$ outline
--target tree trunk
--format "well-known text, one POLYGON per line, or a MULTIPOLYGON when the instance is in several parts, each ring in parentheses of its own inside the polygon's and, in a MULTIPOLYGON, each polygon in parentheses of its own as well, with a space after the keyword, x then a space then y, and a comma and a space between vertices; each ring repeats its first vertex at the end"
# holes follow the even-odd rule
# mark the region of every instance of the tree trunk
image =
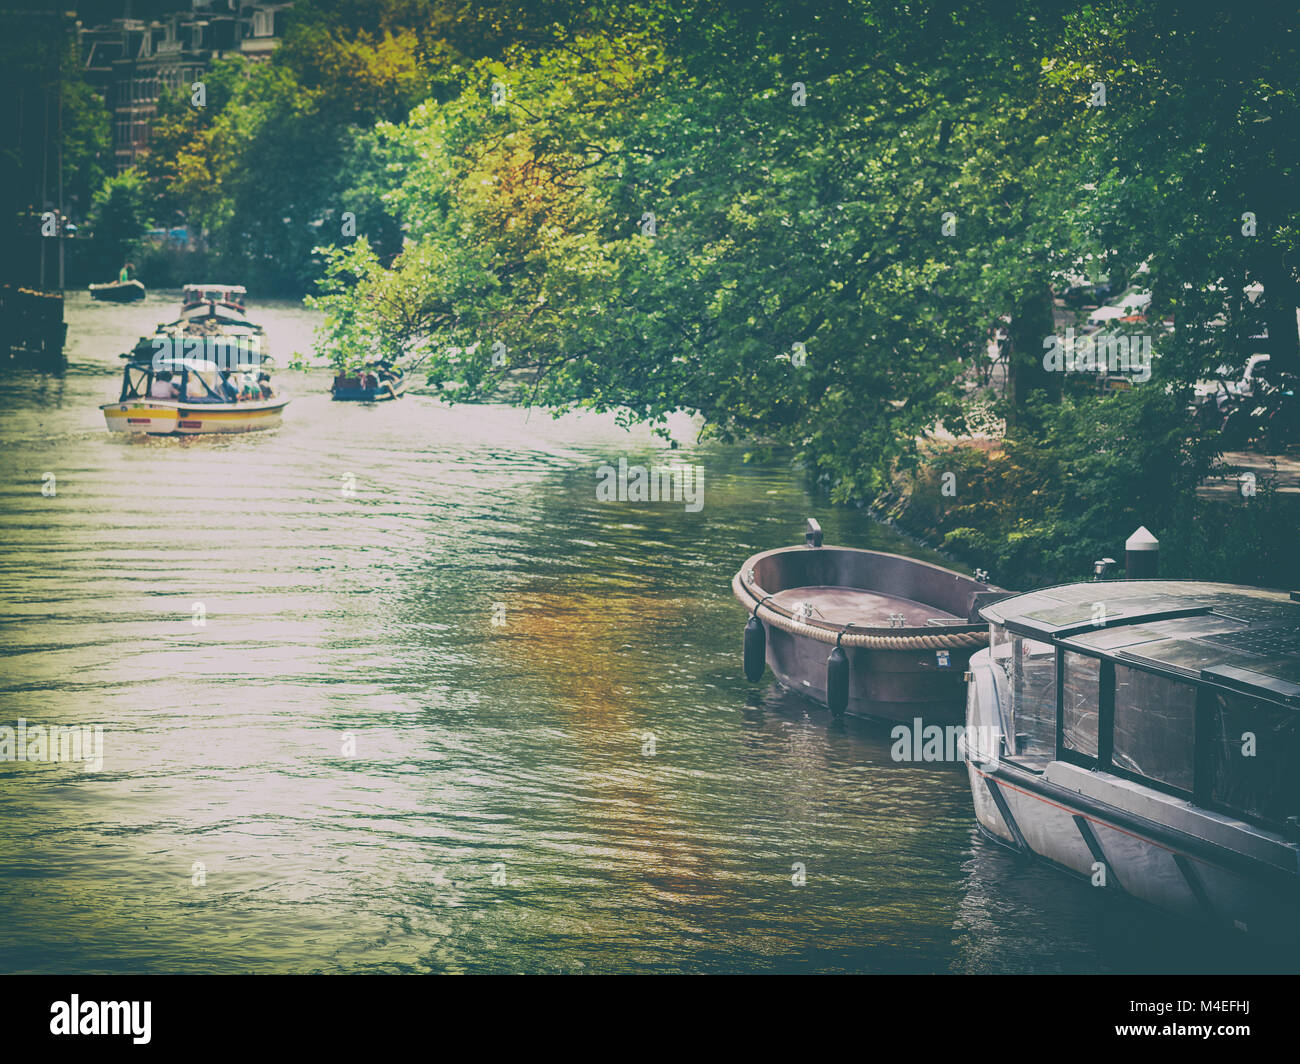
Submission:
POLYGON ((1022 298, 1014 309, 1008 331, 1010 351, 1009 368, 1010 423, 1019 427, 1027 424, 1028 401, 1035 393, 1046 393, 1058 399, 1061 393, 1061 374, 1049 372, 1043 367, 1044 340, 1055 332, 1052 296, 1049 288, 1045 285, 1033 293, 1022 298))

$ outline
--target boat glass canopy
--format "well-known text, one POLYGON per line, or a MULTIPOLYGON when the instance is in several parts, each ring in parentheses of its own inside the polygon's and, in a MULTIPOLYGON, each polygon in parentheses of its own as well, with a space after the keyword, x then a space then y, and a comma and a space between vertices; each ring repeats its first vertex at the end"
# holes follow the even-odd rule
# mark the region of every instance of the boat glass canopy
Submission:
POLYGON ((1007 759, 1039 773, 1055 759, 1116 775, 1192 801, 1204 807, 1281 831, 1300 814, 1300 599, 1299 593, 1190 581, 1117 581, 1069 585, 1007 598, 984 607, 980 615, 990 622, 990 652, 1007 759))

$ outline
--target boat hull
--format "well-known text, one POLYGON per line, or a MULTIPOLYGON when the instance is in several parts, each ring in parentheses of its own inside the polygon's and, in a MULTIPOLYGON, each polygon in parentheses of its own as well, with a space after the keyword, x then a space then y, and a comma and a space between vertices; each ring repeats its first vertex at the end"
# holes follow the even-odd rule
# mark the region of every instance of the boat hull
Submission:
POLYGON ((1107 774, 1053 759, 1039 773, 997 756, 1000 735, 993 680, 986 650, 973 655, 965 734, 991 737, 962 743, 977 821, 984 835, 1027 856, 1042 859, 1103 889, 1131 898, 1178 917, 1212 924, 1260 939, 1291 944, 1300 943, 1300 868, 1295 847, 1267 831, 1107 774))
POLYGON ((406 383, 404 379, 391 384, 385 382, 376 388, 368 388, 341 386, 336 383, 331 387, 331 398, 336 401, 377 402, 390 401, 401 397, 405 391, 406 383))
POLYGON ((116 282, 101 284, 90 284, 89 291, 93 300, 123 303, 140 301, 145 298, 146 290, 141 282, 133 280, 126 282, 116 282))
POLYGON ((153 435, 182 435, 249 432, 277 428, 281 423, 282 410, 289 402, 287 396, 257 403, 187 404, 164 400, 131 399, 101 406, 109 431, 153 435))
MULTIPOLYGON (((850 668, 849 696, 846 713, 890 721, 911 723, 917 717, 936 723, 958 723, 963 719, 964 673, 973 648, 887 650, 850 647, 847 651, 850 668)), ((823 704, 827 703, 826 676, 830 645, 768 626, 766 661, 780 683, 823 704)))

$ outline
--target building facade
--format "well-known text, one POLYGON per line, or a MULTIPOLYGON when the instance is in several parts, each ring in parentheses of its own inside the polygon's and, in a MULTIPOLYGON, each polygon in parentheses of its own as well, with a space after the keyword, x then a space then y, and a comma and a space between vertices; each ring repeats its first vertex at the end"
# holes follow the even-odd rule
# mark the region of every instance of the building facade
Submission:
POLYGON ((159 98, 165 90, 188 92, 214 60, 241 55, 251 61, 266 61, 282 37, 289 3, 258 0, 194 0, 187 6, 176 5, 176 10, 158 10, 149 18, 120 17, 92 27, 78 22, 79 51, 88 81, 100 91, 112 116, 112 137, 116 172, 127 170, 146 151, 159 98))

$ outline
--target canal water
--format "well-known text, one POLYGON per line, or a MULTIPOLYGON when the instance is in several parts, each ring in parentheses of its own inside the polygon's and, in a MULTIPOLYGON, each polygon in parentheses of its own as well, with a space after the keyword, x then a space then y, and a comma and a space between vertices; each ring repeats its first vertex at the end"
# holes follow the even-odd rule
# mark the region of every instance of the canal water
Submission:
MULTIPOLYGON (((445 407, 425 393, 383 406, 330 403, 327 371, 278 371, 277 383, 294 396, 279 431, 225 438, 131 440, 108 434, 97 404, 116 398, 122 350, 175 310, 177 292, 128 308, 69 299, 69 368, 59 376, 6 370, 0 382, 0 725, 102 725, 103 767, 0 761, 0 972, 993 972, 1250 970, 1284 963, 1124 904, 1050 870, 1025 865, 977 835, 960 765, 893 763, 887 726, 831 717, 769 681, 752 688, 740 676, 743 612, 730 596, 730 576, 749 553, 799 540, 804 516, 818 515, 830 542, 926 555, 856 511, 831 510, 781 458, 746 463, 742 449, 698 444, 690 422, 676 422, 677 450, 601 415, 556 418, 500 406, 445 407), (598 465, 689 463, 704 470, 704 507, 597 501, 598 465)), ((289 304, 256 306, 280 365, 311 345, 312 314, 289 304)))

